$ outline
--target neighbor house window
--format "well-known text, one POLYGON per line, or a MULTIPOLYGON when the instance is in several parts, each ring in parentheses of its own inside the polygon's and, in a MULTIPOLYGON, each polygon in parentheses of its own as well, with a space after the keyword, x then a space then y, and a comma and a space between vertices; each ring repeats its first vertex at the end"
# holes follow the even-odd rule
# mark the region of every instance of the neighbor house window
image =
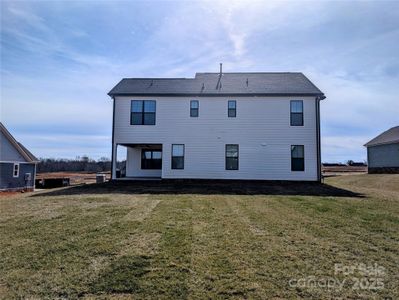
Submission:
POLYGON ((183 144, 173 144, 172 147, 172 163, 171 168, 174 169, 184 169, 184 153, 185 153, 183 144))
POLYGON ((235 100, 232 100, 228 101, 228 117, 236 117, 236 102, 235 100))
POLYGON ((13 177, 19 177, 19 164, 14 164, 13 167, 13 177))
POLYGON ((291 101, 290 102, 290 112, 291 126, 303 126, 304 121, 303 118, 303 101, 301 100, 293 100, 291 101))
POLYGON ((147 150, 143 149, 142 151, 141 164, 141 169, 162 169, 162 151, 158 150, 147 150))
POLYGON ((238 170, 239 150, 239 145, 237 144, 227 144, 226 147, 226 154, 225 152, 226 160, 226 170, 238 170))
POLYGON ((198 117, 199 115, 199 101, 195 100, 191 100, 193 101, 190 101, 190 117, 198 117))
POLYGON ((291 170, 294 171, 304 171, 305 166, 304 165, 304 146, 302 145, 292 145, 291 148, 291 170))
POLYGON ((131 125, 155 125, 156 113, 156 101, 152 100, 132 100, 131 103, 131 125))

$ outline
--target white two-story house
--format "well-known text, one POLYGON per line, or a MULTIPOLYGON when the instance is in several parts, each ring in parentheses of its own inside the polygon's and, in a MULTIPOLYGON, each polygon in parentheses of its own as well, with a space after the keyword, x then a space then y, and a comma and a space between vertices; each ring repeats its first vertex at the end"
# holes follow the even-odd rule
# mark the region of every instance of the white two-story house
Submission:
POLYGON ((117 179, 116 163, 118 146, 123 146, 127 149, 125 177, 137 178, 154 177, 165 179, 222 179, 319 181, 321 177, 320 160, 320 100, 326 99, 324 94, 306 77, 301 73, 197 73, 194 78, 124 78, 108 93, 113 100, 112 173, 112 178, 117 179))

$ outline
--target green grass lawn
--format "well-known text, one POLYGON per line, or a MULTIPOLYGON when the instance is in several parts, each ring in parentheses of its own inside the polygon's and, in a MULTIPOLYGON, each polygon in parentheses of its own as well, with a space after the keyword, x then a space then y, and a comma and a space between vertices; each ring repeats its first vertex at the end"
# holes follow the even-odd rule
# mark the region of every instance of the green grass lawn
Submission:
POLYGON ((314 185, 303 185, 296 196, 294 187, 275 186, 270 191, 246 189, 242 194, 238 188, 225 193, 195 188, 176 193, 180 187, 175 185, 172 190, 167 190, 167 186, 141 189, 136 186, 93 186, 85 188, 70 188, 62 190, 0 198, 1 211, 0 216, 1 237, 0 260, 0 298, 44 298, 193 299, 222 298, 251 299, 332 299, 337 296, 346 299, 399 299, 399 175, 358 175, 330 178, 325 181, 332 193, 328 193, 314 185), (350 267, 378 265, 384 268, 384 273, 364 275, 355 270, 354 274, 335 273, 334 264, 350 267), (329 280, 330 288, 322 285, 329 280), (338 281, 343 283, 342 287, 335 285, 338 281))

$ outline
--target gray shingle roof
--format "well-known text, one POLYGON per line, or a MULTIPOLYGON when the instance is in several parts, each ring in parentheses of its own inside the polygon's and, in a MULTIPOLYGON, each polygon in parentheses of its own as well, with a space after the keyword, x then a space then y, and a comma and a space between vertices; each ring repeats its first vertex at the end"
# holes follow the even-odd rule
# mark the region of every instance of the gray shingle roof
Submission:
POLYGON ((28 156, 32 162, 36 162, 40 160, 28 150, 25 146, 18 142, 17 142, 18 144, 22 149, 28 156))
POLYGON ((396 126, 384 132, 368 142, 364 146, 368 147, 370 146, 374 146, 378 145, 395 143, 399 143, 399 126, 396 126))
POLYGON ((220 80, 220 73, 196 73, 195 78, 124 78, 108 93, 110 96, 133 95, 177 95, 182 96, 186 95, 205 96, 228 96, 232 95, 243 96, 267 95, 284 96, 294 95, 313 96, 318 96, 324 99, 324 95, 303 73, 223 73, 220 80))

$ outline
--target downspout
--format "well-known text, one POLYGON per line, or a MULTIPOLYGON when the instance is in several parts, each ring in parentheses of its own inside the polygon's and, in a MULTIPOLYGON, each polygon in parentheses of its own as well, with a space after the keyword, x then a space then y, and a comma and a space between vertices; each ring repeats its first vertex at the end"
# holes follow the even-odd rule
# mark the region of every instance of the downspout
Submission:
POLYGON ((111 180, 114 180, 113 175, 115 170, 114 169, 114 139, 115 141, 114 135, 115 117, 115 97, 112 96, 113 104, 113 109, 112 126, 112 136, 111 161, 111 180))
POLYGON ((32 177, 33 185, 33 191, 35 191, 36 180, 37 168, 37 162, 35 162, 34 167, 34 172, 32 177))
POLYGON ((316 97, 315 101, 316 115, 316 132, 317 152, 317 181, 320 183, 322 179, 321 162, 321 144, 320 125, 320 102, 321 98, 320 97, 316 97))

